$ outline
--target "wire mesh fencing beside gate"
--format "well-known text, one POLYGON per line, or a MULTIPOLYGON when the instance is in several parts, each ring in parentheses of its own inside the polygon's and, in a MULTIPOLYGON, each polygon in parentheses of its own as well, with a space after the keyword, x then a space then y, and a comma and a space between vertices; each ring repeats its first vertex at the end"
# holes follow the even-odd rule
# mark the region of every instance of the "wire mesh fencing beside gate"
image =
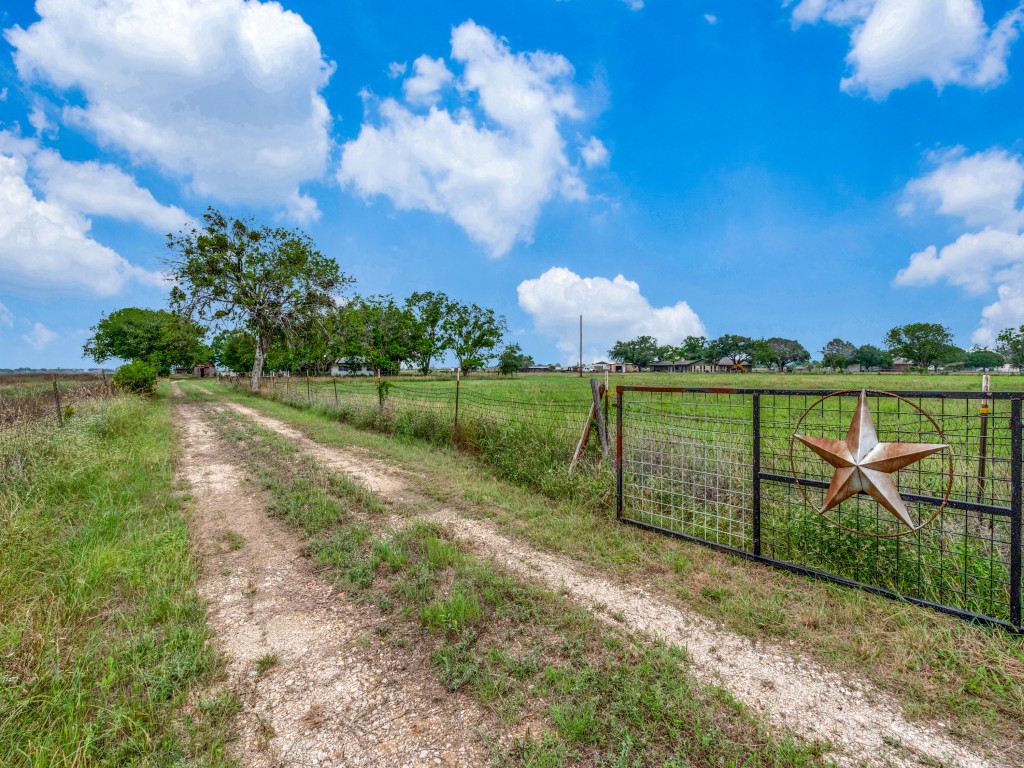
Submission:
MULTIPOLYGON (((326 378, 293 376, 289 377, 265 377, 261 383, 261 395, 295 404, 316 406, 335 412, 348 421, 446 443, 453 440, 473 448, 494 449, 500 444, 529 446, 560 470, 568 467, 577 447, 592 404, 590 382, 583 380, 575 387, 548 394, 544 397, 479 391, 476 381, 384 379, 380 388, 375 381, 348 377, 326 378)), ((595 462, 601 458, 597 432, 587 452, 595 462)), ((614 442, 614 422, 612 418, 607 437, 614 442)), ((608 413, 612 403, 604 399, 602 406, 604 415, 608 413)), ((237 378, 236 385, 245 388, 249 381, 237 378)))
MULTIPOLYGON (((841 453, 850 425, 860 418, 861 391, 834 393, 788 390, 730 390, 618 387, 617 514, 624 521, 727 550, 780 567, 904 598, 962 616, 983 620, 1021 631, 1021 398, 1021 393, 992 394, 949 392, 866 393, 862 406, 880 443, 901 445, 926 454, 903 467, 871 475, 884 492, 888 476, 898 497, 891 510, 867 493, 853 494, 827 509, 830 489, 854 472, 842 456, 829 462, 793 435, 798 433, 841 453)), ((851 490, 864 483, 853 476, 851 490)))

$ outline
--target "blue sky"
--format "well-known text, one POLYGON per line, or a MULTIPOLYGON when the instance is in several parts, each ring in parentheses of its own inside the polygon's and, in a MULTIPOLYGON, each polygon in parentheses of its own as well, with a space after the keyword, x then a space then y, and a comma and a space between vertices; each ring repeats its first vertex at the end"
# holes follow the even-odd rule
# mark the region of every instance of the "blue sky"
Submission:
POLYGON ((614 340, 649 333, 671 343, 690 333, 793 337, 815 352, 834 336, 877 345, 891 326, 918 320, 946 323, 962 346, 990 343, 999 329, 1024 323, 1024 54, 1017 39, 1024 20, 1021 3, 968 0, 803 0, 738 3, 679 0, 523 0, 485 3, 307 2, 51 0, 0 5, 0 366, 82 366, 81 345, 100 315, 123 306, 164 306, 167 290, 160 277, 166 235, 213 205, 228 212, 305 228, 366 294, 432 290, 493 307, 507 317, 515 337, 539 362, 574 360, 578 313, 585 314, 587 358, 601 358, 614 340))

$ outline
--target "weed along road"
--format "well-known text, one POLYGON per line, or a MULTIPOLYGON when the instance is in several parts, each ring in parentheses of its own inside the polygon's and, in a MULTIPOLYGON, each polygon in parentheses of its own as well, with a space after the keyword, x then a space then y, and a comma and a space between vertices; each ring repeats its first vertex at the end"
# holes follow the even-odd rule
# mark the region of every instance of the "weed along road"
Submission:
MULTIPOLYGON (((516 489, 488 476, 471 458, 350 428, 321 413, 254 398, 221 386, 179 386, 185 474, 196 498, 196 531, 204 556, 201 590, 210 603, 210 621, 244 705, 236 748, 255 764, 432 764, 588 764, 624 750, 642 764, 664 764, 684 756, 693 765, 732 757, 760 765, 786 764, 1012 766, 1024 755, 1010 705, 991 708, 1009 714, 987 731, 997 739, 985 743, 971 719, 916 698, 917 682, 893 670, 852 672, 849 658, 830 663, 798 636, 755 639, 684 600, 672 586, 680 574, 700 580, 705 597, 713 589, 695 570, 702 562, 719 576, 755 567, 759 579, 779 579, 787 589, 806 589, 797 601, 834 600, 838 590, 700 550, 693 567, 636 569, 609 560, 607 550, 622 547, 627 558, 648 558, 636 548, 692 547, 635 531, 601 541, 603 522, 591 521, 599 535, 572 545, 532 527, 530 522, 566 503, 523 496, 516 489)), ((854 623, 880 609, 925 616, 922 624, 956 634, 954 620, 855 592, 857 609, 845 608, 854 623)), ((852 656, 859 641, 848 632, 829 641, 852 656)), ((1013 668, 1019 651, 997 639, 1004 653, 995 663, 1013 668)))

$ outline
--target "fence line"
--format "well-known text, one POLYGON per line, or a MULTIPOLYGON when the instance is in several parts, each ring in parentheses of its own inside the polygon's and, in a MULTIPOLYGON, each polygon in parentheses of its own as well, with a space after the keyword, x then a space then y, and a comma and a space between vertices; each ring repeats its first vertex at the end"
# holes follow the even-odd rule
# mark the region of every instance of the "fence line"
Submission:
MULTIPOLYGON (((342 377, 312 379, 310 384, 297 377, 264 377, 261 381, 261 395, 293 404, 317 406, 341 413, 353 421, 370 422, 389 431, 398 427, 423 437, 436 439, 444 437, 473 448, 495 440, 515 438, 541 443, 553 462, 568 468, 592 404, 590 382, 583 378, 578 392, 545 400, 478 392, 463 379, 461 388, 456 379, 431 379, 415 381, 383 379, 379 389, 375 381, 357 381, 342 377)), ((589 453, 596 459, 600 456, 596 429, 589 453)), ((606 420, 609 444, 614 444, 614 419, 606 420)), ((232 380, 237 388, 248 389, 248 379, 237 377, 232 380)))
MULTIPOLYGON (((38 439, 62 428, 66 417, 72 414, 77 406, 83 403, 109 398, 112 393, 110 383, 104 374, 98 381, 94 376, 86 378, 81 375, 65 376, 54 374, 47 377, 37 376, 19 377, 19 394, 0 393, 0 476, 25 463, 29 451, 38 439)), ((6 383, 0 378, 0 384, 6 383)))

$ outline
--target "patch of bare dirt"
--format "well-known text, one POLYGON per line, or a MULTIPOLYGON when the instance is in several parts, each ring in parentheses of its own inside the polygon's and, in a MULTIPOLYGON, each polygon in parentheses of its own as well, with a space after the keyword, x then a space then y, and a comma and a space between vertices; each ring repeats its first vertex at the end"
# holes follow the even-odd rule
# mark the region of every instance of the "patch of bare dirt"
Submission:
POLYGON ((229 684, 243 700, 239 740, 233 747, 243 766, 480 766, 488 762, 483 742, 492 723, 469 697, 443 689, 422 649, 401 649, 383 643, 374 633, 382 618, 375 608, 347 599, 312 570, 299 539, 268 516, 262 493, 249 482, 206 421, 210 413, 201 405, 180 402, 176 405, 183 445, 181 472, 190 485, 195 499, 194 538, 203 558, 199 591, 208 602, 208 618, 214 630, 216 647, 228 658, 229 684))
MULTIPOLYGON (((446 508, 419 516, 443 524, 450 533, 508 570, 562 593, 606 619, 685 649, 693 662, 692 673, 705 682, 724 686, 738 699, 772 723, 810 740, 828 741, 836 747, 835 760, 844 765, 894 766, 913 768, 936 765, 975 768, 1011 765, 995 756, 983 756, 933 726, 908 721, 896 700, 864 681, 841 675, 815 662, 797 658, 785 650, 719 629, 704 617, 668 603, 643 586, 627 586, 569 558, 543 552, 499 534, 492 526, 446 508)), ((401 504, 419 500, 401 472, 384 462, 312 441, 287 424, 240 404, 229 404, 232 409, 289 438, 328 467, 360 479, 387 500, 401 504)))

